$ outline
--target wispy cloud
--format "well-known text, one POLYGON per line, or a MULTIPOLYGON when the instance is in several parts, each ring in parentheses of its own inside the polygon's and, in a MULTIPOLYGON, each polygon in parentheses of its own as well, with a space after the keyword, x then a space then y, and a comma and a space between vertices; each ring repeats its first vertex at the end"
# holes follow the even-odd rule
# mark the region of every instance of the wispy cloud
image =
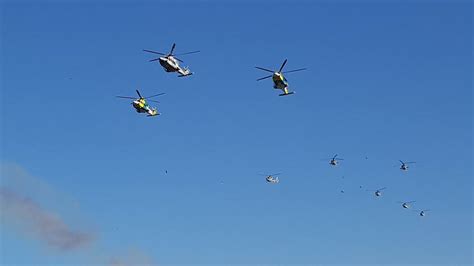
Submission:
POLYGON ((5 227, 23 237, 36 240, 41 244, 58 251, 67 251, 79 249, 88 246, 93 243, 95 239, 95 235, 91 230, 77 229, 76 226, 84 226, 84 224, 76 221, 84 222, 77 215, 77 202, 72 201, 68 195, 56 190, 43 180, 30 174, 22 167, 16 164, 0 162, 0 207, 2 231, 5 227))
POLYGON ((37 202, 30 198, 19 194, 9 189, 0 187, 0 208, 3 218, 8 221, 13 221, 17 228, 37 239, 49 246, 62 251, 77 249, 89 245, 94 239, 94 235, 88 232, 83 232, 75 230, 66 224, 63 218, 58 214, 46 209, 37 202))
POLYGON ((72 251, 86 251, 83 258, 88 261, 87 265, 132 266, 141 266, 156 265, 151 258, 139 249, 132 249, 125 252, 103 252, 108 249, 103 247, 99 237, 94 230, 87 229, 90 219, 82 219, 79 209, 80 203, 75 199, 71 198, 68 194, 58 190, 52 186, 44 179, 32 175, 22 167, 13 163, 0 162, 0 241, 3 240, 1 232, 7 228, 19 236, 37 240, 40 244, 61 252, 72 251), (110 254, 120 254, 115 256, 110 254))

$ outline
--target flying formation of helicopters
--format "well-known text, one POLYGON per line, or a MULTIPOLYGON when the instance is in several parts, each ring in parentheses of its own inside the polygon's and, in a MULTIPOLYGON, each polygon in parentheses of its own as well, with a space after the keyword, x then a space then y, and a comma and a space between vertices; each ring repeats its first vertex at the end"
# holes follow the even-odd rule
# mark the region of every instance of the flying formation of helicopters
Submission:
MULTIPOLYGON (((373 192, 374 197, 381 197, 383 193, 383 191, 387 189, 387 187, 381 187, 383 188, 373 189, 367 189, 364 191, 373 192)), ((332 158, 322 159, 325 161, 329 160, 329 165, 334 166, 338 165, 338 160, 344 160, 341 158, 337 158, 338 154, 335 154, 332 158)), ((399 203, 403 209, 408 209, 417 201, 397 201, 398 205, 399 203)), ((429 209, 425 209, 423 210, 413 210, 417 212, 418 212, 419 216, 426 216, 426 212, 430 210, 429 209)), ((405 166, 410 163, 415 163, 413 162, 408 162, 404 163, 403 161, 399 160, 400 163, 405 166)), ((343 188, 339 192, 344 194, 346 192, 343 188)), ((401 167, 400 170, 405 171, 406 171, 405 167, 401 167)), ((359 189, 361 189, 364 187, 360 184, 359 189)), ((344 176, 342 176, 342 179, 344 179, 344 176)))
MULTIPOLYGON (((159 57, 150 59, 149 62, 159 61, 160 65, 164 68, 165 72, 177 72, 179 77, 185 77, 193 74, 188 67, 183 67, 179 64, 184 62, 176 56, 178 56, 191 54, 200 52, 199 50, 177 54, 173 54, 177 44, 173 43, 171 49, 167 54, 151 50, 144 49, 143 51, 161 56, 159 57)), ((289 90, 289 85, 288 81, 284 76, 284 74, 306 70, 306 68, 301 68, 287 71, 283 71, 288 59, 285 59, 280 67, 277 71, 261 67, 254 67, 258 69, 272 74, 256 79, 259 81, 270 78, 272 78, 273 88, 283 91, 279 96, 286 96, 294 94, 295 92, 289 90)), ((166 93, 160 93, 146 97, 143 97, 137 88, 136 92, 139 97, 123 96, 115 96, 119 98, 132 99, 132 105, 138 113, 145 113, 149 116, 156 116, 160 114, 156 107, 151 107, 148 102, 160 103, 157 101, 149 99, 151 98, 163 95, 166 93)), ((265 177, 265 182, 272 184, 278 184, 280 172, 275 174, 259 174, 265 177)), ((338 154, 336 154, 332 157, 324 160, 329 160, 329 164, 336 167, 343 158, 338 158, 338 154)), ((400 170, 407 171, 410 164, 414 164, 416 162, 404 162, 400 160, 400 170)), ((368 191, 372 191, 376 197, 382 196, 382 191, 386 189, 386 186, 375 190, 366 190, 368 191)), ((407 202, 400 202, 403 209, 408 209, 414 201, 409 201, 407 202)), ((423 210, 416 210, 419 214, 419 216, 425 216, 428 209, 423 210)), ((340 193, 345 193, 345 191, 341 189, 340 193)), ((367 155, 364 159, 368 159, 367 155)))

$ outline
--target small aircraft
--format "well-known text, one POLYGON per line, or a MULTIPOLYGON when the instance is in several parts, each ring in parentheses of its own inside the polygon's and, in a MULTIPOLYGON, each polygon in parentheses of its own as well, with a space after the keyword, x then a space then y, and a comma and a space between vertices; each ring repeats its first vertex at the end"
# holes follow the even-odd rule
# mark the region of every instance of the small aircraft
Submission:
POLYGON ((419 212, 419 216, 426 216, 426 212, 431 210, 427 209, 425 210, 415 210, 413 211, 419 212))
POLYGON ((399 201, 398 203, 402 203, 402 204, 401 206, 406 209, 410 208, 410 204, 415 202, 417 201, 402 202, 399 201))
POLYGON ((406 171, 407 171, 409 167, 409 166, 407 165, 412 164, 417 162, 404 162, 401 160, 398 161, 401 163, 400 168, 401 170, 406 171))
MULTIPOLYGON (((345 160, 341 158, 337 158, 338 154, 334 155, 334 157, 330 158, 329 157, 330 162, 328 163, 333 166, 337 166, 339 164, 338 160, 345 160)), ((324 159, 324 160, 328 160, 328 159, 324 159)))
POLYGON ((179 64, 179 62, 183 63, 184 62, 175 56, 180 55, 184 55, 201 52, 199 51, 195 51, 178 54, 173 54, 176 45, 174 42, 169 53, 167 54, 162 53, 151 50, 144 50, 146 49, 142 50, 149 53, 157 54, 163 56, 153 59, 149 60, 149 62, 157 61, 159 60, 160 65, 163 67, 166 72, 177 72, 180 74, 179 77, 183 77, 188 76, 194 74, 186 67, 182 68, 179 64))
POLYGON ((280 96, 284 96, 294 94, 294 92, 289 92, 288 87, 288 83, 287 79, 283 76, 283 74, 300 71, 306 70, 306 68, 304 68, 282 72, 282 71, 284 67, 287 62, 286 58, 278 71, 276 71, 260 67, 255 67, 258 69, 268 72, 272 73, 272 75, 270 75, 257 79, 257 81, 264 80, 262 79, 272 78, 274 84, 273 87, 275 89, 279 89, 283 91, 283 93, 278 95, 280 96))
POLYGON ((279 178, 276 176, 281 174, 282 173, 277 173, 275 174, 259 174, 265 176, 266 176, 266 180, 268 183, 272 183, 274 184, 279 183, 279 178))
MULTIPOLYGON (((385 187, 381 188, 376 190, 375 189, 374 195, 377 197, 378 197, 382 195, 382 190, 384 190, 387 188, 385 187)), ((369 191, 374 191, 374 190, 366 190, 369 191)), ((362 188, 362 186, 359 187, 362 188)))
MULTIPOLYGON (((126 96, 117 96, 115 97, 129 99, 133 99, 135 100, 131 103, 138 113, 147 113, 147 116, 154 116, 159 115, 159 114, 156 108, 151 107, 148 105, 147 100, 147 99, 165 94, 166 93, 161 93, 147 97, 142 97, 139 91, 137 89, 136 91, 139 97, 140 98, 138 98, 126 96)), ((153 102, 159 103, 158 101, 150 100, 148 100, 148 101, 153 102)))

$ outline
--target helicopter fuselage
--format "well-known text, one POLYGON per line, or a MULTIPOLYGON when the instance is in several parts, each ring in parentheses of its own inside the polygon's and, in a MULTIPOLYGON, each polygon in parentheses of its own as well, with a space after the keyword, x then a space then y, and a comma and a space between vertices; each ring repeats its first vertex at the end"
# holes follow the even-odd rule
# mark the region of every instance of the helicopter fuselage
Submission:
POLYGON ((276 178, 272 176, 267 176, 266 179, 267 182, 272 183, 277 183, 279 182, 278 178, 276 178))
POLYGON ((187 76, 192 74, 189 69, 183 68, 181 68, 178 61, 172 56, 167 56, 163 57, 160 57, 159 60, 160 65, 163 67, 166 72, 177 72, 181 75, 179 76, 187 76))
POLYGON ((145 101, 140 101, 142 100, 138 99, 134 101, 133 100, 132 105, 138 113, 147 113, 149 117, 150 116, 154 116, 159 114, 156 109, 150 107, 145 101))
POLYGON ((287 92, 288 84, 288 83, 285 77, 281 73, 275 72, 272 77, 273 83, 274 83, 273 88, 282 90, 287 92))

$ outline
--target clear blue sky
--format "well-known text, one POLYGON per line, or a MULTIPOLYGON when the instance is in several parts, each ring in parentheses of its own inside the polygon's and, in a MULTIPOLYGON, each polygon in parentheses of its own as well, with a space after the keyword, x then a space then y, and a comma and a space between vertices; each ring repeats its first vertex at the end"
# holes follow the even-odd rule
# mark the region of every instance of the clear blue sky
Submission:
POLYGON ((1 162, 15 164, 80 205, 80 212, 64 211, 69 206, 42 205, 70 222, 72 227, 92 228, 96 237, 91 246, 67 252, 51 251, 38 240, 4 225, 1 232, 1 264, 102 264, 104 254, 121 254, 135 248, 156 263, 328 264, 416 264, 469 265, 472 261, 472 3, 415 3, 303 2, 219 3, 212 1, 190 4, 153 3, 30 3, 1 5, 1 122, 1 162), (196 75, 186 78, 164 72, 159 64, 146 62, 152 57, 141 49, 149 49, 167 52, 175 41, 177 53, 199 49, 201 53, 181 57, 196 75), (277 68, 286 57, 287 69, 307 67, 307 71, 287 75, 290 85, 297 93, 288 97, 278 97, 269 80, 254 81, 265 74, 253 66, 277 68), (158 106, 163 115, 152 118, 137 114, 127 100, 117 99, 115 95, 133 95, 137 87, 145 95, 166 92, 158 106), (425 218, 400 208, 396 201, 417 200, 415 207, 434 210, 425 218), (282 172, 279 185, 268 185, 258 172, 282 172), (336 153, 346 160, 334 169, 321 160, 336 153), (398 159, 418 162, 405 174, 397 169, 398 159), (377 198, 364 190, 388 186, 383 197, 377 198))

